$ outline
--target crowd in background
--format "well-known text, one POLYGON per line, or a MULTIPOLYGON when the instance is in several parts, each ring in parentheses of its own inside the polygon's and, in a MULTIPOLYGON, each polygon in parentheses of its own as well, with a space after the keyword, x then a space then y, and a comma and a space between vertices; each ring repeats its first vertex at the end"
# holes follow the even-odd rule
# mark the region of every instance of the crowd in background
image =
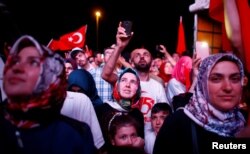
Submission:
POLYGON ((231 52, 222 50, 218 53, 214 53, 203 59, 189 51, 185 51, 181 54, 174 53, 170 54, 166 46, 159 44, 157 49, 161 56, 154 57, 146 47, 138 47, 131 51, 129 61, 122 57, 122 53, 133 37, 133 31, 128 35, 120 22, 117 28, 116 41, 101 52, 96 52, 92 55, 86 54, 86 48, 74 48, 64 54, 60 51, 53 51, 42 44, 30 35, 24 35, 16 40, 1 62, 2 77, 1 84, 0 125, 0 153, 92 153, 106 154, 121 153, 133 153, 156 154, 172 152, 182 153, 183 149, 187 153, 213 153, 212 143, 223 144, 223 148, 227 150, 230 144, 237 146, 237 153, 249 153, 250 131, 249 73, 245 61, 241 56, 247 51, 234 48, 231 52))

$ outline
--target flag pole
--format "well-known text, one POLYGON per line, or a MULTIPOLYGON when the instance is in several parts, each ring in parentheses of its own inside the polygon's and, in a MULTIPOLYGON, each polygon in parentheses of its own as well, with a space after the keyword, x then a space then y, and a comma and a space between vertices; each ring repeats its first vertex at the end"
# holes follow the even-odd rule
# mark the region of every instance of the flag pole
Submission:
POLYGON ((194 18, 194 36, 193 49, 193 55, 196 51, 196 45, 197 39, 198 25, 198 17, 197 13, 195 13, 194 18))
POLYGON ((53 40, 52 38, 47 45, 46 47, 50 47, 48 46, 51 44, 53 40))

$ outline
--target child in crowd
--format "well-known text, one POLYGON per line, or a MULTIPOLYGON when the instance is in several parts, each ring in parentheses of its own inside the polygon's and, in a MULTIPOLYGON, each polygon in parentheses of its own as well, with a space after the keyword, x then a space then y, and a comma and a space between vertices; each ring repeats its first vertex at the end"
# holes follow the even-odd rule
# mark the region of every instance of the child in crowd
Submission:
POLYGON ((168 117, 171 113, 172 115, 172 110, 168 103, 156 103, 153 107, 151 113, 151 121, 152 129, 145 132, 145 150, 147 154, 152 154, 153 152, 154 143, 157 135, 166 117, 168 117))
POLYGON ((118 112, 113 116, 109 122, 108 130, 109 134, 110 141, 113 146, 131 146, 141 148, 143 149, 144 145, 144 140, 140 137, 138 135, 138 131, 139 131, 137 122, 134 118, 129 115, 123 114, 122 112, 118 112))

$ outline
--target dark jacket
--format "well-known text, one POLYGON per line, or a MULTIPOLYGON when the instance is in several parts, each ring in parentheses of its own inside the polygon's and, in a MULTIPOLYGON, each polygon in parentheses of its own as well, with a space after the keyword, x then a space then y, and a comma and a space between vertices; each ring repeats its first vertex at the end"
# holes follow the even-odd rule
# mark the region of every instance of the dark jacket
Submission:
POLYGON ((96 153, 96 151, 90 129, 88 125, 84 123, 77 121, 67 117, 61 116, 45 125, 45 124, 38 127, 26 129, 20 129, 13 125, 8 121, 1 115, 0 118, 0 153, 3 154, 91 154, 96 153))
POLYGON ((214 133, 206 130, 202 127, 195 123, 184 113, 182 109, 177 111, 173 114, 166 118, 156 138, 153 154, 157 154, 176 153, 181 153, 185 152, 185 154, 201 154, 222 153, 250 153, 250 139, 239 139, 228 137, 224 137, 214 133), (245 147, 246 145, 246 149, 229 149, 231 150, 225 149, 216 149, 217 142, 221 146, 230 146, 230 144, 235 144, 232 146, 239 146, 239 148, 243 148, 243 143, 245 147), (215 144, 214 149, 212 148, 215 144))

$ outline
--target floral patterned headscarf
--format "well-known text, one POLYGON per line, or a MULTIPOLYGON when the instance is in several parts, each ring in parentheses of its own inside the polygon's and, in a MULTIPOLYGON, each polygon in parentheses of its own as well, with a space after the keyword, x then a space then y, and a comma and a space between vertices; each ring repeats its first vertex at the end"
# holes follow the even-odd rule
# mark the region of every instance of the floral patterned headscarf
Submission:
POLYGON ((6 107, 5 118, 11 121, 11 123, 17 126, 17 127, 26 128, 34 127, 47 122, 54 117, 59 114, 64 100, 66 96, 66 75, 64 67, 64 62, 62 57, 58 54, 53 53, 50 49, 38 43, 32 36, 24 35, 17 40, 14 44, 10 51, 4 70, 5 75, 6 71, 12 67, 11 61, 14 56, 18 55, 21 50, 26 47, 32 46, 36 48, 41 56, 42 63, 40 67, 40 76, 33 91, 33 93, 26 102, 13 102, 9 98, 6 107))
POLYGON ((219 61, 223 59, 231 61, 236 63, 240 71, 241 78, 243 82, 244 74, 242 62, 233 54, 220 53, 216 54, 210 56, 203 60, 201 64, 199 69, 199 73, 197 77, 197 83, 195 87, 195 91, 192 96, 189 103, 184 107, 184 113, 194 121, 194 122, 203 127, 207 130, 215 133, 221 136, 234 136, 240 129, 244 127, 245 120, 243 116, 237 107, 234 108, 234 110, 226 112, 222 112, 211 105, 209 101, 208 86, 208 81, 209 75, 212 69, 219 61))

